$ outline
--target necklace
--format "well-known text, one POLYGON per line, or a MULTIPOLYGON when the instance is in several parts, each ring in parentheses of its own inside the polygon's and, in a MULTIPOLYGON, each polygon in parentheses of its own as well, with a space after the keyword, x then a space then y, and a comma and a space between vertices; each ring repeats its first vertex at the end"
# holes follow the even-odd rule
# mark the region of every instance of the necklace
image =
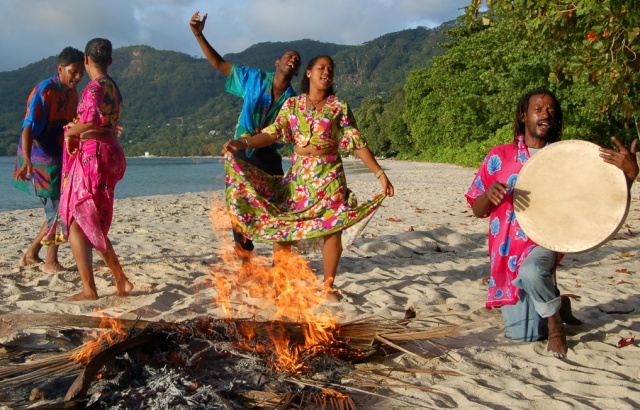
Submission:
POLYGON ((315 102, 307 95, 307 98, 311 104, 311 110, 314 111, 316 110, 316 106, 322 101, 326 99, 328 97, 325 97, 315 102))

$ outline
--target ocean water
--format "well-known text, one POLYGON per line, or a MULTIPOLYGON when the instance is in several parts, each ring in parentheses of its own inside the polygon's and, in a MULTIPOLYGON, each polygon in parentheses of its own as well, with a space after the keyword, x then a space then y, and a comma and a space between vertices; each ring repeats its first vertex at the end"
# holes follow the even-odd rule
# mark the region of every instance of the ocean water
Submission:
MULTIPOLYGON (((190 192, 199 192, 224 189, 224 165, 219 158, 177 158, 136 157, 127 159, 127 168, 124 178, 116 185, 115 198, 122 198, 169 194, 178 194, 190 192)), ((19 209, 37 208, 41 206, 38 198, 14 188, 11 184, 15 161, 15 157, 0 157, 0 212, 19 209)))
MULTIPOLYGON (((224 189, 224 165, 219 158, 177 158, 135 157, 127 159, 127 169, 123 180, 118 183, 115 194, 116 198, 127 198, 131 197, 211 191, 224 189)), ((27 194, 15 188, 11 184, 15 161, 15 157, 0 157, 0 212, 21 209, 41 208, 39 199, 33 195, 27 194)), ((370 171, 359 161, 345 161, 345 167, 347 175, 370 171)), ((284 162, 285 170, 291 163, 286 158, 284 162)))

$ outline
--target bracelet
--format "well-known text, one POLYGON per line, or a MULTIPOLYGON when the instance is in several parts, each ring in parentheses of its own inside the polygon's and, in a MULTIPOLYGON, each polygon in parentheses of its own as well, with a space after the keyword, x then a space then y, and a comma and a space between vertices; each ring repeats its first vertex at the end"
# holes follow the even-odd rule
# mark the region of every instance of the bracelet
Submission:
POLYGON ((246 144, 246 148, 248 149, 249 147, 249 143, 248 138, 242 138, 246 144))
POLYGON ((376 178, 378 179, 385 173, 384 170, 380 169, 375 175, 376 178))

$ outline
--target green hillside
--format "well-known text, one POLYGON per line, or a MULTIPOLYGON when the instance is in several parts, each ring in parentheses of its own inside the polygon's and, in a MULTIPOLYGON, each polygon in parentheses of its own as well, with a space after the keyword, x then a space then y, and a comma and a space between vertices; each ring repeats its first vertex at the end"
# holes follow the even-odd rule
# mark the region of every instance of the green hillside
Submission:
MULTIPOLYGON (((222 143, 232 135, 241 105, 240 99, 224 92, 225 77, 210 66, 207 60, 172 51, 161 51, 142 45, 114 49, 113 64, 109 72, 117 82, 124 96, 125 104, 121 123, 125 128, 121 142, 128 156, 142 155, 146 152, 163 156, 182 156, 219 154, 222 143)), ((240 53, 224 55, 226 60, 239 64, 269 70, 273 69, 275 60, 286 50, 295 49, 301 53, 304 65, 311 57, 320 54, 332 55, 336 62, 336 93, 357 110, 364 99, 388 95, 395 86, 403 84, 412 70, 429 66, 432 57, 443 52, 438 44, 446 40, 441 29, 418 28, 388 34, 359 46, 347 46, 308 40, 257 44, 240 53)), ((14 155, 28 95, 37 82, 55 73, 56 61, 53 56, 14 71, 0 73, 0 155, 14 155)), ((86 77, 78 88, 80 92, 86 83, 86 77)), ((298 89, 297 78, 294 85, 298 89)))

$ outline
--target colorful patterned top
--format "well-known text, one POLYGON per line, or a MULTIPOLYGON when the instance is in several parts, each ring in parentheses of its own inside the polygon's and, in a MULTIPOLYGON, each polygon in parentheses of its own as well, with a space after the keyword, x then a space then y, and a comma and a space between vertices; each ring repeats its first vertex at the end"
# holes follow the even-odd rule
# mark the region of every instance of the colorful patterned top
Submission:
POLYGON ((294 144, 303 148, 310 144, 317 150, 333 146, 332 142, 339 142, 339 148, 345 150, 362 148, 367 146, 367 142, 356 127, 354 118, 347 104, 333 95, 329 96, 321 111, 310 110, 306 109, 307 94, 288 99, 284 104, 275 122, 263 130, 264 132, 277 135, 278 141, 283 144, 294 144))
MULTIPOLYGON (((274 104, 272 94, 274 72, 263 72, 262 70, 240 66, 234 64, 227 79, 225 90, 234 95, 243 98, 243 107, 239 119, 234 139, 243 136, 254 135, 260 132, 262 128, 272 123, 275 119, 284 101, 288 98, 296 95, 295 91, 290 85, 274 104)), ((250 158, 255 149, 246 150, 246 155, 250 158)), ((278 145, 271 147, 277 154, 278 145)))
POLYGON ((77 121, 84 124, 89 123, 93 123, 92 129, 99 130, 107 130, 117 132, 117 126, 120 120, 120 116, 123 100, 119 89, 115 82, 107 75, 102 75, 89 82, 83 92, 82 99, 78 107, 78 117, 77 121))
MULTIPOLYGON (((31 152, 31 159, 34 170, 32 178, 36 196, 44 198, 58 198, 60 194, 60 179, 62 164, 62 144, 64 132, 62 128, 74 119, 78 102, 78 92, 74 89, 64 87, 60 80, 59 75, 56 75, 41 82, 32 90, 27 103, 27 110, 22 129, 30 125, 34 140, 31 152)), ((24 163, 22 148, 22 137, 18 143, 17 156, 12 185, 29 194, 31 183, 19 179, 17 173, 24 163)))
MULTIPOLYGON (((513 202, 513 188, 511 188, 501 203, 497 206, 491 205, 488 212, 484 217, 489 217, 489 246, 491 270, 491 279, 489 285, 486 306, 490 308, 496 306, 515 304, 518 300, 519 289, 511 284, 517 276, 520 265, 537 244, 528 238, 516 219, 513 202)), ((519 135, 513 143, 497 146, 488 153, 471 186, 465 196, 471 207, 477 198, 495 181, 506 184, 515 185, 518 175, 524 164, 530 157, 523 135, 519 135)))

